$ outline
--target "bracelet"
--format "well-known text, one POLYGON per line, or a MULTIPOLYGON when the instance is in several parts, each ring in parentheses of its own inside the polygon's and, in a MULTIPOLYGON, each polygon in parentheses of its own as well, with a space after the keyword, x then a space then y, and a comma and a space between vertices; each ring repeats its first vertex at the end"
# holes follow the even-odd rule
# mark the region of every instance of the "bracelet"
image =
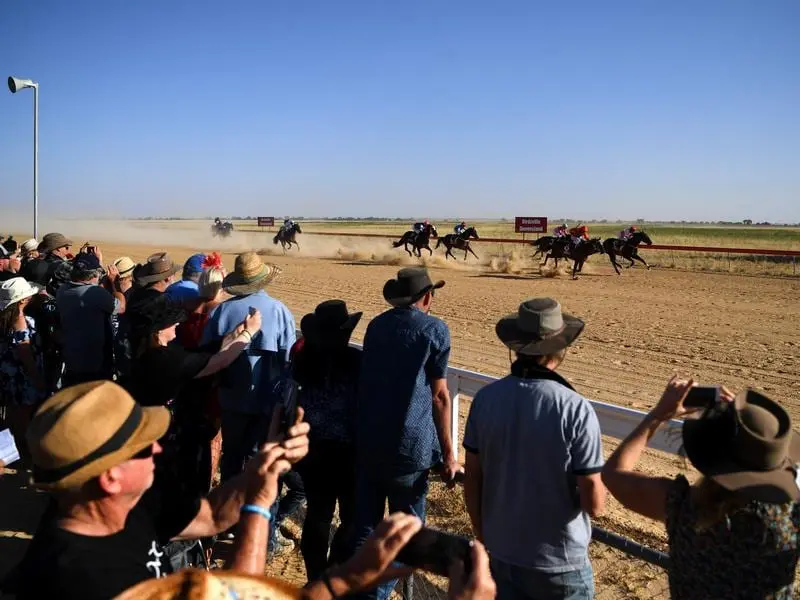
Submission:
POLYGON ((251 504, 243 504, 240 510, 241 513, 253 513, 258 514, 262 516, 270 522, 272 517, 270 510, 257 505, 251 504))
POLYGON ((333 600, 338 600, 339 596, 334 592, 333 588, 328 570, 325 570, 322 574, 322 580, 333 600))

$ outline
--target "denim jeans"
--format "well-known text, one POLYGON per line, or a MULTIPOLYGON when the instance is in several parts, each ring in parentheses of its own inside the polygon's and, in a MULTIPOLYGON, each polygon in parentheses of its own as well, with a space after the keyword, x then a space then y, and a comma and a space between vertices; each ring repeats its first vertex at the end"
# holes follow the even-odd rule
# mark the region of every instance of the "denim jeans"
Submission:
POLYGON ((591 600, 594 596, 594 588, 593 573, 590 562, 581 569, 559 573, 551 573, 513 565, 491 558, 491 570, 497 586, 497 600, 591 600))
MULTIPOLYGON (((356 545, 360 546, 379 523, 383 520, 387 501, 389 506, 389 513, 403 512, 417 516, 424 522, 426 515, 426 497, 428 489, 428 469, 407 474, 375 473, 361 471, 356 474, 356 494, 355 517, 356 545)), ((392 580, 371 591, 357 595, 361 598, 368 599, 387 600, 396 584, 396 580, 392 580)))
POLYGON ((261 414, 251 414, 223 410, 222 415, 222 439, 221 478, 223 482, 235 477, 243 471, 244 464, 257 452, 258 446, 267 436, 270 420, 269 416, 261 414))
POLYGON ((293 470, 286 473, 279 478, 278 491, 278 497, 271 508, 272 517, 270 523, 270 533, 268 543, 268 550, 270 553, 274 551, 277 532, 285 519, 291 516, 302 506, 306 499, 303 481, 297 471, 293 470), (282 491, 285 485, 286 493, 282 495, 282 491))

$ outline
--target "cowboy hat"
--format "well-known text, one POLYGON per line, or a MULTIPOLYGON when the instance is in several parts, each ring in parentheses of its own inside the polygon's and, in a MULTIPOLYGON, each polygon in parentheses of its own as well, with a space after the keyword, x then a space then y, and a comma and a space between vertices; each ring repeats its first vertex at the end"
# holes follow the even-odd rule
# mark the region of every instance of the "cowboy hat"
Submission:
POLYGON ((44 287, 34 283, 30 283, 22 277, 13 277, 3 282, 0 286, 0 310, 4 310, 9 306, 22 300, 37 295, 44 287))
POLYGON ((130 257, 124 256, 117 259, 112 263, 118 270, 120 278, 132 277, 133 272, 137 265, 130 257))
POLYGON ((187 311, 181 306, 174 303, 170 297, 162 293, 156 292, 152 294, 139 294, 141 300, 130 305, 129 312, 129 318, 132 337, 152 334, 182 322, 187 319, 187 311))
POLYGON ((262 289, 274 279, 281 271, 277 265, 271 264, 265 264, 255 252, 247 252, 237 256, 235 260, 234 271, 223 278, 222 287, 225 292, 235 296, 242 296, 254 293, 262 289))
POLYGON ((683 446, 689 460, 698 471, 724 488, 745 498, 772 503, 781 503, 800 500, 800 489, 796 480, 800 458, 800 436, 793 430, 790 414, 776 402, 750 388, 739 393, 731 404, 724 403, 711 408, 701 418, 685 419, 682 430, 683 446))
POLYGON ((560 304, 552 298, 534 298, 521 303, 517 313, 508 315, 500 319, 495 328, 498 338, 509 348, 519 354, 537 356, 551 354, 571 345, 584 329, 584 322, 576 317, 562 312, 560 304))
POLYGON ((244 574, 229 571, 217 570, 210 572, 198 569, 185 569, 163 578, 148 579, 130 588, 117 596, 114 600, 214 600, 235 598, 241 600, 297 600, 301 595, 298 588, 277 578, 244 574))
POLYGON ((72 241, 60 233, 48 233, 43 238, 38 247, 38 251, 42 253, 47 253, 60 248, 74 245, 72 241))
POLYGON ((93 381, 70 387, 59 392, 43 403, 29 424, 26 436, 33 461, 33 483, 38 487, 51 490, 76 489, 109 469, 126 461, 165 435, 171 417, 165 407, 141 407, 121 386, 109 381, 93 381))
POLYGON ((396 307, 407 307, 417 302, 430 291, 444 287, 446 281, 440 280, 435 283, 432 282, 426 268, 422 267, 410 267, 399 270, 396 279, 388 280, 385 284, 383 290, 384 299, 390 304, 396 307))
POLYGON ((348 338, 362 317, 363 312, 348 313, 346 303, 341 300, 329 300, 321 303, 316 307, 313 313, 306 314, 301 320, 300 327, 303 337, 308 339, 315 343, 338 342, 344 337, 348 338))
POLYGON ((173 275, 179 271, 181 267, 173 262, 166 251, 150 255, 145 263, 140 266, 135 275, 136 282, 141 285, 145 285, 162 281, 173 275))

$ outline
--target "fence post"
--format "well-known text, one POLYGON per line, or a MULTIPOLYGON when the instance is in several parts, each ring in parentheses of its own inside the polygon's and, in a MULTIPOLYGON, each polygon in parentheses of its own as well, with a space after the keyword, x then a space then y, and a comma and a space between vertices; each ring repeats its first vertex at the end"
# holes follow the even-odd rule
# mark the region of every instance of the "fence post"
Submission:
POLYGON ((448 369, 447 380, 447 384, 451 399, 451 436, 453 453, 455 460, 458 460, 459 452, 459 441, 458 437, 459 429, 459 376, 455 373, 451 373, 448 369))

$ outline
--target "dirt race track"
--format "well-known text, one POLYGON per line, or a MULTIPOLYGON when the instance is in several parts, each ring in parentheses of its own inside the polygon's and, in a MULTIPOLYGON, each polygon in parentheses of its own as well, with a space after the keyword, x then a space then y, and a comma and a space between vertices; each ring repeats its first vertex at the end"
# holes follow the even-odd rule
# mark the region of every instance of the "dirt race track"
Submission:
MULTIPOLYGON (((586 397, 643 410, 652 407, 669 376, 676 371, 694 376, 702 383, 723 383, 735 391, 749 385, 759 388, 788 407, 794 418, 800 421, 800 280, 634 269, 618 277, 606 262, 595 257, 577 282, 562 273, 547 278, 530 266, 529 271, 511 275, 486 266, 445 265, 440 257, 428 262, 433 277, 448 282, 436 297, 432 313, 447 321, 453 338, 451 364, 494 375, 507 373, 509 354, 494 336, 494 324, 501 315, 515 311, 520 301, 531 296, 553 296, 561 302, 565 310, 586 320, 586 330, 567 356, 562 371, 586 397)), ((299 238, 305 249, 282 256, 270 243, 266 260, 276 263, 284 270, 267 291, 289 306, 297 321, 323 299, 342 298, 351 309, 366 313, 353 338, 359 340, 369 319, 387 308, 380 292, 386 280, 394 275, 399 265, 415 262, 400 258, 402 249, 389 254, 383 242, 380 251, 320 250, 309 236, 299 238)), ((595 549, 593 556, 599 585, 604 582, 598 567, 607 561, 605 591, 598 586, 599 597, 655 597, 664 591, 664 576, 648 574, 649 567, 623 568, 619 556, 595 549)), ((600 525, 664 549, 664 527, 628 513, 611 500, 607 515, 599 520, 600 525)), ((171 246, 101 241, 98 236, 106 263, 123 254, 140 261, 157 247, 182 262, 194 250, 176 237, 171 246)), ((460 493, 433 488, 431 514, 436 515, 440 527, 464 531, 466 524, 460 493)), ((207 240, 204 251, 223 246, 224 263, 231 270, 236 251, 266 246, 266 237, 237 239, 232 241, 207 240)), ((684 468, 681 459, 650 451, 641 466, 646 471, 672 476, 684 468)), ((272 571, 301 580, 302 561, 295 558, 274 564, 272 571)), ((467 400, 461 407, 462 427, 469 404, 467 400)), ((607 452, 613 449, 614 440, 606 439, 607 452)), ((337 244, 336 239, 326 239, 325 244, 337 244)))

